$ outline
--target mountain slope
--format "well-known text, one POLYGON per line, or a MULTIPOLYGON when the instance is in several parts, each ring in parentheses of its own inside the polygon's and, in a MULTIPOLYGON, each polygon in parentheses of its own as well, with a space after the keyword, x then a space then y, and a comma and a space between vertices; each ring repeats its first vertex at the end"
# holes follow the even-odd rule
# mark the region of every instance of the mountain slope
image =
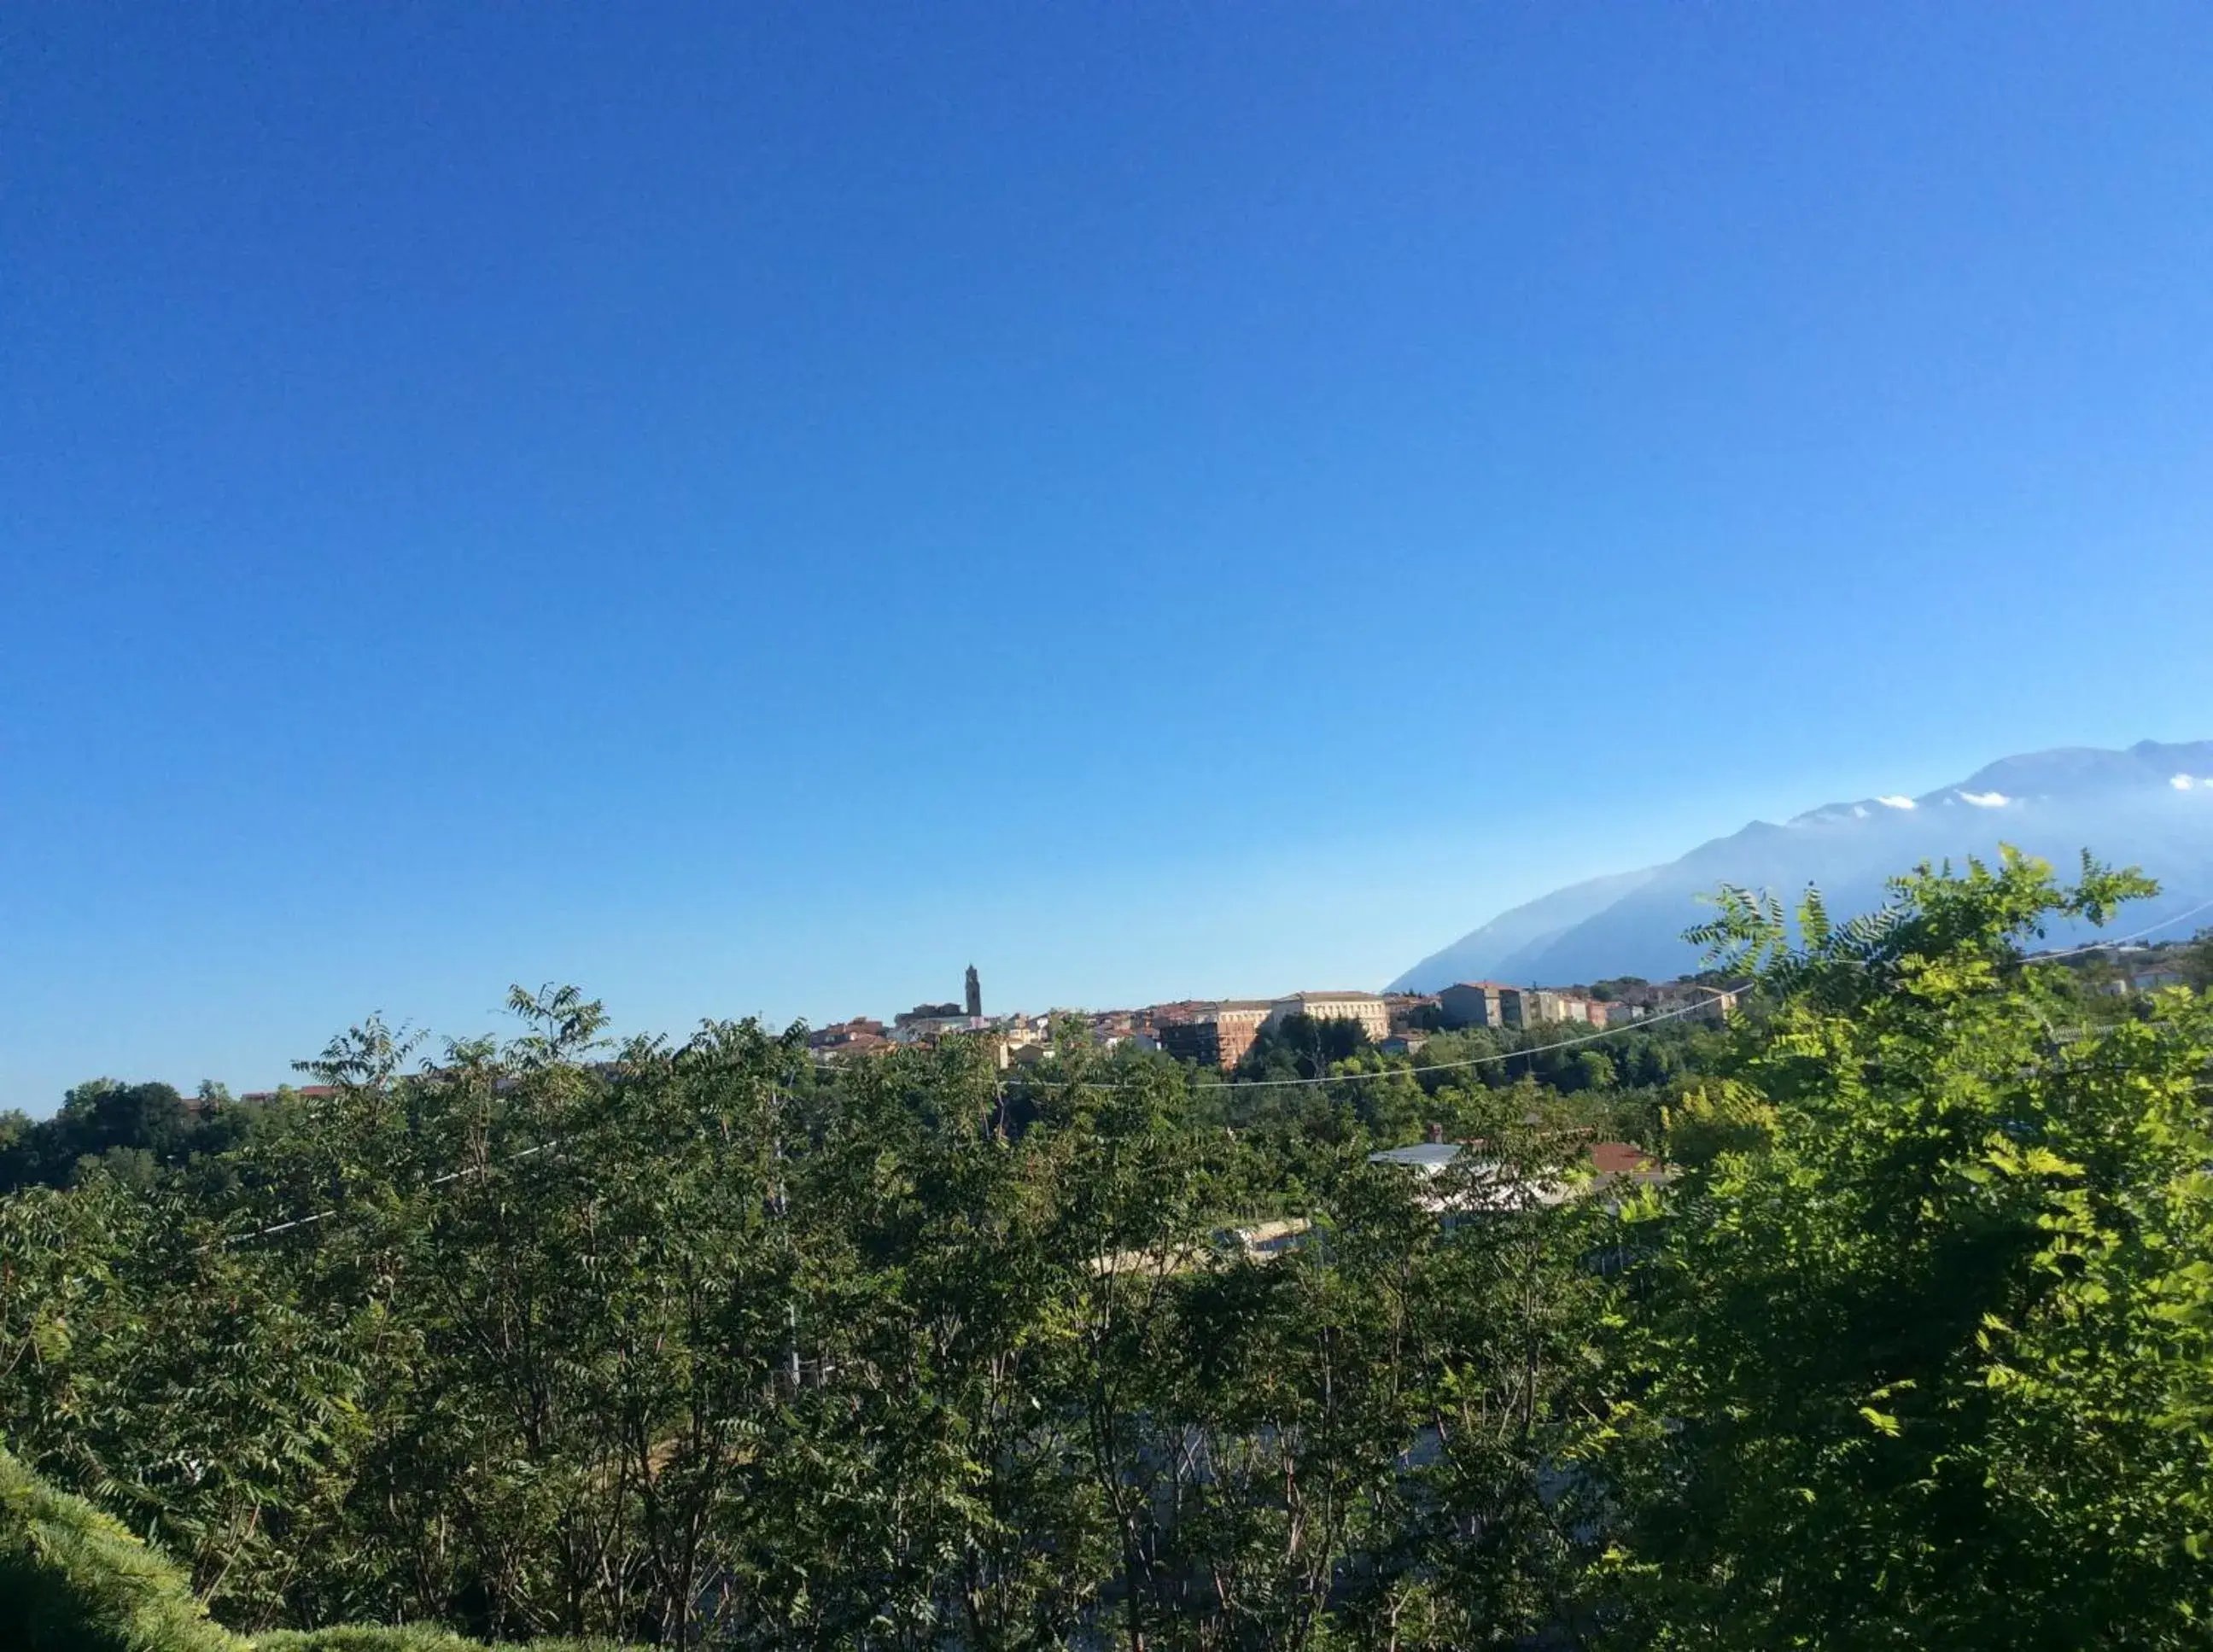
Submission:
POLYGON ((1505 960, 1522 953, 1541 948, 1619 901, 1662 869, 1649 868, 1642 871, 1610 875, 1568 887, 1508 911, 1419 963, 1391 984, 1392 991, 1430 990, 1405 984, 1418 978, 1444 983, 1486 978, 1496 972, 1505 960))
POLYGON ((2124 752, 2070 747, 2005 759, 1921 798, 1885 797, 1824 806, 1780 826, 1757 821, 1661 867, 1573 886, 1503 915, 1406 972, 1393 990, 1430 991, 1477 974, 1536 983, 1585 981, 1625 973, 1661 979, 1698 967, 1698 954, 1680 937, 1708 911, 1698 899, 1723 881, 1772 890, 1789 902, 1809 883, 1819 887, 1838 918, 1880 904, 1886 880, 1922 861, 1994 856, 2003 841, 2051 860, 2066 873, 2085 847, 2112 864, 2138 864, 2163 883, 2161 897, 2125 914, 2119 929, 2130 933, 2213 897, 2213 741, 2173 745, 2145 742, 2124 752))

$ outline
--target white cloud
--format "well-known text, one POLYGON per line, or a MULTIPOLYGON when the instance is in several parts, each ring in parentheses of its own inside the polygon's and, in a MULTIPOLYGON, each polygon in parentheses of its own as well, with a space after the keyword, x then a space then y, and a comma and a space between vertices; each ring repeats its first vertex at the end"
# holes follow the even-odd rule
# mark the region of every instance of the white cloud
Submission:
POLYGON ((1853 806, 1852 813, 1855 818, 1861 819, 1868 818, 1869 813, 1863 805, 1856 804, 1853 806))
POLYGON ((2179 790, 2190 790, 2197 783, 2194 777, 2186 773, 2173 775, 2169 783, 2172 787, 2179 790))
POLYGON ((1962 801, 1978 808, 1990 808, 2005 807, 2010 800, 2003 793, 1996 791, 1977 793, 1962 791, 1959 795, 1962 801))
POLYGON ((1876 802, 1895 809, 1911 810, 1917 807, 1912 798, 1902 796, 1882 796, 1875 798, 1876 802))

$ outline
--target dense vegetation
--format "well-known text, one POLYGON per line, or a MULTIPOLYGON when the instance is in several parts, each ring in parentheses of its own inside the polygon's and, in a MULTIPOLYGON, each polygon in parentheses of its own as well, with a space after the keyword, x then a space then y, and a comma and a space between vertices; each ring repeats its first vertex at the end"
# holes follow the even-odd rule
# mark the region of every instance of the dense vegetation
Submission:
POLYGON ((1722 963, 1760 972, 1757 1005, 1726 1032, 1656 1027, 1568 1050, 1542 1038, 1434 1039, 1414 1064, 1297 1037, 1256 1052, 1239 1082, 1079 1046, 1009 1082, 971 1045, 823 1069, 801 1036, 735 1023, 608 1050, 600 1009, 570 989, 515 996, 518 1035, 422 1052, 373 1020, 311 1064, 331 1094, 244 1113, 210 1096, 161 1150, 126 1140, 125 1110, 174 1122, 161 1097, 72 1096, 67 1168, 51 1134, 0 1210, 0 1432, 25 1463, 158 1545, 219 1621, 247 1634, 361 1622, 442 1626, 489 1639, 558 1635, 752 1646, 1472 1647, 1509 1644, 2160 1647, 2203 1644, 2213 1602, 2213 1141, 2205 1125, 2213 1009, 2192 990, 2114 997, 2073 967, 2021 961, 2045 924, 2108 912, 2147 886, 2088 865, 2074 887, 2012 860, 1905 880, 1887 913, 1832 930, 1814 902, 1793 946, 1775 909, 1734 896, 1707 935, 1722 963), (1664 1144, 1680 1174, 1666 1189, 1566 1198, 1593 1128, 1664 1144), (1482 1147, 1430 1183, 1366 1155, 1435 1123, 1482 1147))
POLYGON ((207 1083, 190 1100, 164 1082, 125 1084, 102 1078, 70 1089, 53 1118, 34 1122, 18 1113, 0 1114, 0 1192, 34 1183, 60 1187, 97 1169, 134 1186, 150 1186, 162 1171, 179 1167, 191 1159, 221 1154, 238 1145, 253 1126, 256 1110, 241 1106, 218 1085, 207 1083))

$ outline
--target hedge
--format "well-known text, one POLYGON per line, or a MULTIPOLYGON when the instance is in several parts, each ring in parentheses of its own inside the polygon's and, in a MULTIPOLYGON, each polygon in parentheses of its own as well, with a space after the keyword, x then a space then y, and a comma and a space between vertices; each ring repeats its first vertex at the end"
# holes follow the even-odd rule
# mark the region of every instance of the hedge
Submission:
POLYGON ((624 1652, 616 1643, 604 1641, 541 1640, 523 1643, 507 1643, 493 1649, 443 1630, 422 1627, 344 1626, 312 1631, 268 1631, 254 1639, 255 1652, 624 1652))
POLYGON ((25 1652, 253 1652, 249 1643, 209 1621, 180 1570, 88 1502, 47 1485, 10 1454, 0 1448, 0 1644, 25 1652))
MULTIPOLYGON (((438 1629, 357 1626, 268 1632, 249 1641, 210 1621, 179 1567, 84 1499, 52 1488, 0 1447, 0 1647, 9 1652, 486 1652, 480 1644, 438 1629)), ((515 1648, 514 1652, 621 1652, 607 1642, 542 1641, 515 1648)))

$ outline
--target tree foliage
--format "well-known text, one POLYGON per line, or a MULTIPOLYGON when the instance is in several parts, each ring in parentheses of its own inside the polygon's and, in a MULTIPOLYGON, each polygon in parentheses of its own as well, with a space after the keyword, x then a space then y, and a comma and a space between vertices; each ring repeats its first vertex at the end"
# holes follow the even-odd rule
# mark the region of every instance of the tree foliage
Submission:
MULTIPOLYGON (((1884 912, 1841 924, 1809 903, 1793 945, 1772 901, 1730 893, 1704 937, 1722 968, 1760 970, 1758 1007, 1722 1030, 1664 1024, 1583 1044, 1542 1033, 1441 1034, 1412 1061, 1301 1027, 1235 1081, 1069 1038, 1039 1066, 1003 1075, 974 1040, 824 1067, 796 1029, 710 1022, 686 1039, 609 1043, 602 1007, 571 987, 515 991, 512 1035, 436 1046, 372 1017, 304 1064, 316 1085, 259 1110, 229 1137, 85 1154, 0 1199, 0 1431, 28 1466, 112 1516, 101 1551, 130 1576, 174 1562, 172 1591, 273 1649, 436 1649, 448 1635, 774 1648, 1228 1648, 2185 1646, 2206 1638, 2213 1404, 2213 1145, 2205 1126, 2212 1012, 2196 993, 2093 1002, 2072 972, 2026 957, 2044 927, 2106 913, 2147 886, 2088 863, 2072 887, 2014 857, 1903 879, 1884 912), (1615 1127, 1668 1153, 1677 1177, 1635 1193, 1586 1179, 1585 1143, 1615 1127), (1466 1149, 1432 1178, 1368 1155, 1430 1131, 1466 1149)), ((70 1131, 168 1126, 168 1101, 110 1085, 73 1097, 70 1131)))
POLYGON ((2213 1149, 2204 1096, 2213 1027, 2204 1001, 2173 993, 2155 1017, 2087 1033, 2067 1025, 2064 984, 2021 955, 2054 920, 2104 916, 2149 886, 2086 861, 2079 882, 2062 888, 2041 864, 2009 853, 1997 864, 1902 879, 1882 913, 1838 926, 1810 902, 1792 948, 1773 905, 1732 896, 1705 939, 1759 960, 1778 1009, 1680 1120, 1690 1173, 1673 1195, 1637 1212, 1654 1235, 1625 1344, 1619 1439, 1603 1462, 1623 1518, 1615 1556, 1632 1645, 1734 1647, 2148 1647, 2202 1644, 2213 1582, 2206 1553, 2213 1420, 2213 1149))
MULTIPOLYGON (((565 989, 515 996, 515 1037, 453 1042, 426 1062, 405 1034, 372 1019, 308 1064, 322 1093, 269 1120, 214 1166, 141 1186, 102 1172, 0 1201, 0 1428, 41 1470, 92 1496, 172 1555, 220 1619, 249 1633, 374 1621, 439 1625, 479 1637, 591 1637, 792 1647, 1044 1647, 1108 1634, 1137 1646, 1326 1645, 1386 1622, 1406 1647, 1482 1644, 1533 1631, 1568 1589, 1574 1540, 1538 1490, 1558 1434, 1587 1412, 1594 1284, 1561 1234, 1588 1210, 1538 1210, 1512 1227, 1441 1228, 1402 1172, 1366 1161, 1367 1134, 1225 1131, 1175 1064, 1075 1051, 1011 1100, 980 1049, 960 1042, 834 1071, 814 1066, 799 1034, 710 1024, 684 1043, 605 1047, 599 1006, 565 989), (1457 1540, 1483 1533, 1480 1564, 1457 1540)), ((1561 1147, 1502 1113, 1493 1150, 1535 1173, 1561 1147)))

